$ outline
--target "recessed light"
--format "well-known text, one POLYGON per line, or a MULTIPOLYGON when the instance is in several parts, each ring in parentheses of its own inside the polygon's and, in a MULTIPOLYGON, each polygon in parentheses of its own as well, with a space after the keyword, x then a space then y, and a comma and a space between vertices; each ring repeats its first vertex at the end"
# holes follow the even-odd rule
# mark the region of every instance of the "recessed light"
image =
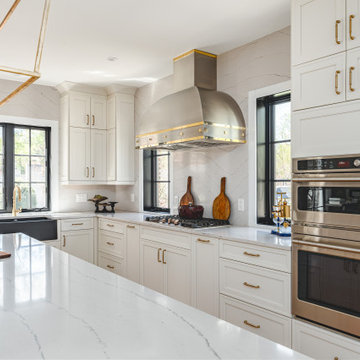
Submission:
POLYGON ((118 58, 114 56, 110 56, 106 58, 108 59, 106 60, 113 62, 118 60, 118 58))

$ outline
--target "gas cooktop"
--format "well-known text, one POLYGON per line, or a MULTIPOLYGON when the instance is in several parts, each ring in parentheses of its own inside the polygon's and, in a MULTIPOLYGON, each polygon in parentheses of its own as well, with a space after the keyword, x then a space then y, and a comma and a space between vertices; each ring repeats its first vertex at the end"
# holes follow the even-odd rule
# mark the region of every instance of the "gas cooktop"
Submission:
POLYGON ((192 228, 202 228, 222 226, 230 225, 229 220, 221 220, 209 218, 195 219, 185 219, 181 218, 177 215, 168 215, 166 216, 152 216, 146 217, 146 221, 171 225, 187 227, 192 228))

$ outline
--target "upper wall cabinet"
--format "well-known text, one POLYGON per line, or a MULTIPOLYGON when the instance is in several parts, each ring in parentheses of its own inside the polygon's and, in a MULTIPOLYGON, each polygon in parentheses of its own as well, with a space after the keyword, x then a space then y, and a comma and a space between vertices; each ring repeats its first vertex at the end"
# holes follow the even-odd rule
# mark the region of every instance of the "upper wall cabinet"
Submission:
POLYGON ((341 52, 346 49, 346 0, 292 0, 292 61, 293 65, 299 64, 323 57, 341 52))
POLYGON ((73 92, 69 94, 69 118, 70 126, 77 127, 88 128, 101 129, 106 130, 106 96, 96 95, 83 94, 81 93, 73 92))
POLYGON ((347 32, 346 30, 347 38, 347 49, 352 49, 360 46, 360 0, 347 0, 346 5, 347 3, 347 22, 346 20, 347 28, 347 32))

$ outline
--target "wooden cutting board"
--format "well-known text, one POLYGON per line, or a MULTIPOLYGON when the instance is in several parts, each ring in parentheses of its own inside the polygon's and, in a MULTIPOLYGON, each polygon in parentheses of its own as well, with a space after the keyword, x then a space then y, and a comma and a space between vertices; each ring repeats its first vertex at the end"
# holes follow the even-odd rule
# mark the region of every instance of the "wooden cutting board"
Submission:
POLYGON ((228 220, 230 216, 231 210, 230 202, 228 198, 225 193, 225 188, 226 178, 222 176, 221 180, 221 184, 220 193, 215 199, 213 203, 213 218, 215 219, 224 220, 228 220))
POLYGON ((191 176, 189 176, 187 180, 187 190, 185 194, 182 197, 180 201, 180 205, 189 205, 189 203, 195 204, 194 201, 193 195, 191 193, 191 176))
POLYGON ((10 257, 12 255, 9 253, 5 253, 7 252, 0 251, 0 259, 2 259, 10 257))

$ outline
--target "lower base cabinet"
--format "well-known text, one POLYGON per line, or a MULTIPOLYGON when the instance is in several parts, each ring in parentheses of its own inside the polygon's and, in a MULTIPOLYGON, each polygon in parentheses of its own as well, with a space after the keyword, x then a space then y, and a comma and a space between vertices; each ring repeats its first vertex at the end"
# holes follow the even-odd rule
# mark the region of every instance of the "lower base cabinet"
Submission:
POLYGON ((104 253, 103 253, 99 251, 98 254, 98 266, 102 268, 112 272, 119 275, 124 276, 125 274, 125 267, 123 259, 104 253))
POLYGON ((91 263, 95 262, 94 261, 94 249, 93 230, 92 229, 88 230, 82 230, 67 232, 62 232, 61 246, 61 250, 62 250, 70 254, 80 258, 91 263))
POLYGON ((360 359, 360 342, 350 338, 350 337, 333 332, 322 327, 313 325, 309 323, 299 320, 293 320, 292 338, 293 349, 299 352, 318 360, 355 360, 360 359))
POLYGON ((274 313, 229 297, 220 294, 220 318, 242 328, 261 336, 288 347, 291 347, 291 318, 280 315, 274 313))

